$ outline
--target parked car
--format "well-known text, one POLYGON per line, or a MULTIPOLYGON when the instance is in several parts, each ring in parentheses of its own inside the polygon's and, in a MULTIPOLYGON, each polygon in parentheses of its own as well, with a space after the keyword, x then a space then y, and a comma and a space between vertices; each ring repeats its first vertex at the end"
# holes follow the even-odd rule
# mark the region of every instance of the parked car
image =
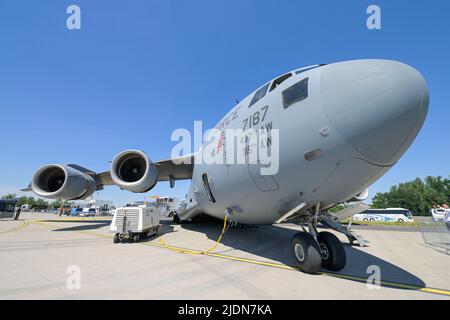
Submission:
POLYGON ((430 209, 430 211, 433 217, 433 219, 435 222, 442 221, 446 222, 449 219, 450 209, 442 208, 432 208, 434 209, 430 209))
POLYGON ((83 208, 80 214, 79 215, 84 217, 95 216, 96 216, 97 212, 97 209, 95 208, 83 208))

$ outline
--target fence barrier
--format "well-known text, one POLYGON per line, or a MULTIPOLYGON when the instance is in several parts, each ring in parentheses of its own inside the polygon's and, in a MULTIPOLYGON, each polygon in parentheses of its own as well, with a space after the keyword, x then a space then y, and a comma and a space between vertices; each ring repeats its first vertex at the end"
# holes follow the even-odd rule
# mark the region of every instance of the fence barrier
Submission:
POLYGON ((447 254, 450 254, 450 225, 443 222, 425 222, 420 224, 420 227, 423 239, 426 245, 438 250, 443 251, 447 254))

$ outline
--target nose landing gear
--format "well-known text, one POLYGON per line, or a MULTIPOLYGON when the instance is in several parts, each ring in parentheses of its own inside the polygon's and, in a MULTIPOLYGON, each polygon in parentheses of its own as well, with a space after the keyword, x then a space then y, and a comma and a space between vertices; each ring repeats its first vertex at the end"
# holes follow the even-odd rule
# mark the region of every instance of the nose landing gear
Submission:
MULTIPOLYGON (((318 273, 322 267, 329 270, 338 271, 344 268, 346 263, 346 255, 345 250, 340 240, 332 233, 324 231, 319 233, 316 228, 317 222, 325 217, 319 215, 319 211, 315 216, 303 216, 300 224, 302 225, 303 231, 295 234, 292 240, 292 250, 298 266, 300 270, 306 273, 318 273), (308 227, 308 229, 304 228, 305 223, 308 227)), ((338 231, 342 232, 331 223, 330 224, 327 219, 325 224, 338 231)))
POLYGON ((300 232, 295 234, 292 240, 292 249, 298 266, 300 270, 306 273, 318 273, 322 267, 329 270, 338 271, 344 268, 346 263, 346 256, 344 248, 339 239, 333 234, 329 232, 321 232, 317 234, 316 238, 312 235, 306 232, 300 232))
POLYGON ((319 246, 314 237, 309 234, 305 232, 300 232, 295 234, 292 240, 292 249, 298 265, 301 271, 308 273, 316 273, 320 271, 321 265, 321 257, 320 250, 319 246))
POLYGON ((346 254, 343 246, 340 240, 333 234, 329 232, 320 232, 318 235, 317 240, 320 249, 322 261, 322 267, 334 271, 338 271, 344 268, 346 263, 346 254))

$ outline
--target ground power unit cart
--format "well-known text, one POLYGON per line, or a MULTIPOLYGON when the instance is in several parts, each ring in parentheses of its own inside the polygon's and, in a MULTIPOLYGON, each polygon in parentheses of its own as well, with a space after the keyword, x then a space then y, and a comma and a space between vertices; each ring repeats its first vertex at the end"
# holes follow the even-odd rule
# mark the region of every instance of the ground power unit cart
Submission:
POLYGON ((117 208, 112 220, 110 228, 110 233, 115 233, 113 242, 116 243, 128 241, 137 242, 141 239, 147 238, 156 234, 160 227, 160 217, 158 208, 142 206, 136 207, 125 207, 117 208))

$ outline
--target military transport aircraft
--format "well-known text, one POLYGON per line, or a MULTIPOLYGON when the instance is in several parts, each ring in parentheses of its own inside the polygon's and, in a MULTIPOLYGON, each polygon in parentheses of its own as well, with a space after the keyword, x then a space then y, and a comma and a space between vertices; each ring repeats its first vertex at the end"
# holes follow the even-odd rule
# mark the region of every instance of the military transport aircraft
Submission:
MULTIPOLYGON (((228 129, 262 128, 266 130, 266 138, 255 145, 279 150, 277 169, 274 174, 263 174, 261 170, 269 165, 258 156, 256 161, 236 164, 218 163, 208 164, 201 160, 202 149, 191 155, 153 162, 143 151, 127 150, 115 156, 109 172, 97 173, 77 165, 50 164, 38 169, 26 191, 33 191, 43 198, 72 200, 86 198, 109 184, 132 192, 141 193, 151 190, 158 181, 169 181, 172 187, 177 180, 191 179, 191 184, 185 199, 174 217, 175 222, 188 220, 202 213, 222 219, 226 216, 232 221, 247 224, 270 224, 288 221, 299 223, 303 229, 292 238, 292 251, 300 269, 308 273, 317 272, 321 267, 332 270, 341 270, 346 264, 345 248, 335 235, 329 232, 318 232, 316 225, 320 223, 345 234, 351 242, 356 241, 363 246, 364 240, 339 223, 340 219, 359 213, 368 207, 361 202, 368 197, 368 187, 394 166, 414 140, 423 124, 428 110, 429 96, 427 85, 420 73, 411 67, 400 62, 385 60, 356 60, 323 65, 315 65, 288 72, 266 83, 237 104, 214 128, 222 132, 216 150, 225 150, 230 141, 227 137, 228 129), (333 215, 328 209, 345 202, 346 208, 333 215), (276 147, 270 137, 275 129, 279 133, 276 147)), ((255 146, 249 146, 250 139, 244 138, 244 155, 249 156, 255 146)))

